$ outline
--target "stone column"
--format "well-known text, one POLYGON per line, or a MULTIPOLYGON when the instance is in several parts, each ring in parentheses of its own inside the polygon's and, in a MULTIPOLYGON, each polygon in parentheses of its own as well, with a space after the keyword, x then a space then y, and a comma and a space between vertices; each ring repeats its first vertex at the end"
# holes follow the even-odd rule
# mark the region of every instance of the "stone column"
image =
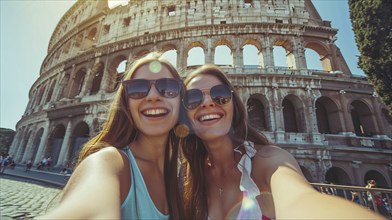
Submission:
POLYGON ((339 92, 340 102, 342 107, 342 111, 343 121, 342 119, 343 124, 342 129, 343 127, 343 134, 345 134, 354 135, 355 133, 351 115, 351 109, 348 109, 347 103, 344 96, 346 92, 344 90, 340 90, 339 92))
MULTIPOLYGON (((112 74, 115 75, 109 69, 108 66, 108 56, 106 56, 105 67, 104 65, 102 80, 101 78, 101 83, 99 92, 102 93, 109 92, 110 89, 109 88, 113 80, 111 78, 113 77, 112 74)), ((117 76, 113 76, 115 77, 117 76)))
POLYGON ((44 125, 44 131, 38 148, 36 157, 32 160, 34 161, 33 164, 37 164, 43 156, 46 144, 47 144, 49 131, 49 122, 46 122, 44 125))
POLYGON ((184 50, 184 46, 183 44, 184 40, 182 40, 181 39, 180 44, 176 52, 177 52, 177 60, 176 67, 179 72, 180 76, 181 75, 186 71, 186 63, 187 55, 184 50))
POLYGON ((72 93, 73 83, 74 85, 75 72, 76 66, 77 65, 73 64, 72 69, 72 71, 70 75, 69 74, 69 79, 67 85, 64 85, 64 89, 68 89, 67 93, 63 96, 66 98, 70 98, 70 94, 72 93))
POLYGON ((64 162, 66 159, 66 155, 69 148, 69 143, 72 131, 72 121, 70 120, 67 125, 67 126, 63 141, 61 148, 60 154, 57 162, 56 166, 62 166, 64 162))
POLYGON ((354 175, 354 179, 355 177, 354 183, 351 184, 355 185, 362 186, 363 182, 361 175, 361 171, 360 166, 361 168, 362 161, 351 161, 350 166, 352 167, 352 171, 354 175))
POLYGON ((31 134, 30 135, 27 143, 26 146, 24 154, 22 158, 22 161, 23 163, 29 159, 30 156, 31 158, 32 147, 35 137, 37 133, 37 128, 36 130, 37 126, 35 125, 34 125, 31 130, 32 130, 31 134))
POLYGON ((375 122, 377 122, 375 126, 375 127, 377 134, 375 135, 382 135, 386 133, 386 130, 384 126, 384 121, 382 112, 380 110, 381 108, 379 103, 377 99, 378 95, 377 95, 374 93, 371 99, 373 107, 373 111, 374 111, 372 115, 373 117, 371 118, 375 118, 375 122))
POLYGON ((239 47, 235 48, 234 54, 233 61, 234 68, 242 68, 244 66, 243 55, 243 48, 237 48, 239 47))
POLYGON ((214 63, 214 56, 215 48, 212 48, 212 42, 211 38, 208 38, 207 41, 207 45, 205 57, 205 64, 214 63))
POLYGON ((18 150, 18 146, 20 143, 21 136, 23 132, 22 129, 18 129, 18 130, 15 136, 14 137, 13 141, 9 150, 9 154, 12 155, 14 155, 17 150, 18 150))

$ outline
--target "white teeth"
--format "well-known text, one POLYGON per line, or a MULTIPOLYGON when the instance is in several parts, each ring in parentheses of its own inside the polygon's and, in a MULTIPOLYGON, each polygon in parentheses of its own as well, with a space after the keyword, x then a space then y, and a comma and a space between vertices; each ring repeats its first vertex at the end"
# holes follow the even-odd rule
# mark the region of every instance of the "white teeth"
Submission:
POLYGON ((208 114, 210 115, 205 115, 199 118, 199 121, 204 121, 213 119, 217 119, 221 118, 221 116, 217 114, 208 114))
POLYGON ((150 109, 142 112, 144 113, 142 114, 149 115, 155 115, 166 114, 167 112, 167 110, 163 109, 150 109))

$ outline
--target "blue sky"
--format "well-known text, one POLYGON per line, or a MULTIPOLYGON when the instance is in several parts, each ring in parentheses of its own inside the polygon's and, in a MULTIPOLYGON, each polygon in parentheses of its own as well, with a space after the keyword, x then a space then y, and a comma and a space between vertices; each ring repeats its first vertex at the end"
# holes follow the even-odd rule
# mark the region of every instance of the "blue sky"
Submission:
MULTIPOLYGON (((38 78, 41 65, 47 53, 48 42, 58 22, 64 14, 72 5, 76 1, 72 0, 0 0, 0 19, 1 23, 0 28, 0 95, 0 127, 15 129, 17 123, 21 118, 26 108, 28 101, 28 94, 31 87, 38 78)), ((349 18, 349 12, 347 0, 312 0, 323 20, 332 20, 332 27, 339 29, 338 34, 338 40, 335 42, 340 49, 353 74, 359 75, 363 75, 363 71, 357 68, 357 62, 359 53, 355 43, 354 36, 349 18)))

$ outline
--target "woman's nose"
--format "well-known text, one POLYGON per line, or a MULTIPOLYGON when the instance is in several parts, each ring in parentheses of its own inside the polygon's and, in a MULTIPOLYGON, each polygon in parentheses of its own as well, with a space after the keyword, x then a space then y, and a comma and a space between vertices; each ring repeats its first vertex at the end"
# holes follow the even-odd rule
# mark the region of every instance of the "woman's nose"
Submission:
POLYGON ((146 98, 148 101, 161 100, 161 98, 160 94, 158 90, 155 86, 155 84, 152 84, 150 90, 147 95, 146 98))

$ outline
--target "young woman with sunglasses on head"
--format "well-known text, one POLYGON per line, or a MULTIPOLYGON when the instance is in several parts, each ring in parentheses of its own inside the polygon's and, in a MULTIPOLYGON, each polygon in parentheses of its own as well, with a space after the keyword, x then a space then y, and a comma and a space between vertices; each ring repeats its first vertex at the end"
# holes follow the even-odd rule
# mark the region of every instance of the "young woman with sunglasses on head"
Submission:
POLYGON ((184 105, 187 109, 191 131, 182 147, 186 160, 187 176, 184 188, 185 212, 189 219, 293 219, 316 218, 331 219, 336 218, 379 219, 380 217, 355 204, 336 197, 323 195, 315 190, 305 179, 298 164, 292 155, 283 149, 269 144, 265 136, 247 124, 246 110, 244 105, 223 71, 213 65, 204 65, 188 75, 184 81, 187 91, 184 97, 184 105))
POLYGON ((73 218, 82 219, 184 219, 183 204, 181 200, 178 184, 178 153, 180 139, 175 136, 174 128, 184 111, 180 102, 184 90, 180 76, 170 63, 164 60, 157 54, 150 55, 137 61, 126 75, 112 103, 107 120, 101 132, 85 144, 80 153, 77 167, 66 186, 60 205, 42 219, 69 219, 73 218))

